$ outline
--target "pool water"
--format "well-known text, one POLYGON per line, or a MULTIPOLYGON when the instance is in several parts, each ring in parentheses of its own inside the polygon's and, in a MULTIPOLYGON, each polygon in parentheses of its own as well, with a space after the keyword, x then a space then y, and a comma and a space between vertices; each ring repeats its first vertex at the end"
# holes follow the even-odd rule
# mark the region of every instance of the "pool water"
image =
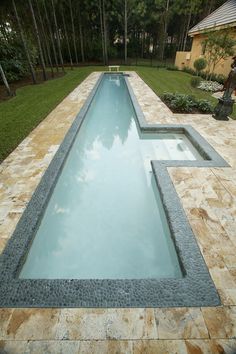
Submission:
POLYGON ((150 161, 159 159, 178 160, 193 160, 201 158, 196 150, 183 134, 142 134, 138 126, 135 113, 123 75, 105 74, 88 110, 86 116, 68 156, 48 204, 20 274, 19 278, 42 279, 133 279, 182 277, 178 259, 153 174, 150 161))

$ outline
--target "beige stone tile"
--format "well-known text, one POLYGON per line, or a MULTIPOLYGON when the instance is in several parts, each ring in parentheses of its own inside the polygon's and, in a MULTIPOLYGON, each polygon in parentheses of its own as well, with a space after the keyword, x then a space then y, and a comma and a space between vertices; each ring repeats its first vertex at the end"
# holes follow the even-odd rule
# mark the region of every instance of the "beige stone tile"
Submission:
POLYGON ((134 342, 133 346, 134 350, 134 354, 196 354, 235 354, 236 346, 236 340, 210 340, 193 339, 189 340, 154 340, 138 341, 134 342))
POLYGON ((236 268, 229 268, 229 272, 230 274, 234 280, 234 282, 235 286, 234 286, 236 289, 236 268))
POLYGON ((132 354, 133 352, 133 343, 130 341, 108 340, 110 341, 81 341, 80 343, 79 350, 79 354, 128 354, 132 354))
POLYGON ((230 168, 213 168, 212 171, 221 183, 227 190, 232 196, 236 197, 236 188, 235 173, 234 169, 230 168))
POLYGON ((154 309, 158 333, 158 337, 161 339, 176 339, 199 338, 208 338, 208 332, 200 309, 196 308, 171 308, 167 309, 154 309))
POLYGON ((236 339, 230 340, 226 340, 220 339, 222 340, 216 340, 211 342, 212 353, 227 354, 236 354, 236 339))
POLYGON ((12 309, 0 309, 0 340, 4 338, 10 319, 12 315, 13 311, 12 309))
POLYGON ((227 306, 223 307, 213 308, 202 308, 202 311, 205 322, 211 338, 218 338, 222 339, 226 338, 230 338, 234 339, 236 336, 236 307, 234 306, 225 307, 227 306))
POLYGON ((134 341, 133 346, 133 354, 186 354, 188 353, 185 346, 185 342, 182 340, 142 340, 140 341, 134 341))
POLYGON ((210 273, 216 287, 219 288, 234 288, 235 286, 235 282, 233 277, 230 273, 230 271, 226 268, 220 269, 222 268, 211 268, 213 269, 209 269, 210 273))
POLYGON ((57 334, 57 339, 83 340, 116 339, 136 339, 157 338, 157 333, 153 309, 63 309, 61 311, 57 334))
POLYGON ((130 341, 21 341, 0 341, 0 353, 3 354, 107 354, 133 354, 133 343, 130 341))
POLYGON ((188 354, 235 354, 236 346, 236 340, 187 340, 185 341, 186 349, 188 354))
POLYGON ((6 329, 2 335, 1 339, 8 340, 14 339, 17 340, 40 340, 55 339, 56 335, 57 326, 59 318, 59 311, 55 309, 38 309, 15 309, 13 312, 9 322, 6 329))
MULTIPOLYGON (((185 343, 186 352, 189 354, 212 354, 212 350, 211 341, 207 340, 186 340, 185 343)), ((215 351, 214 354, 220 353, 222 352, 215 351)))
POLYGON ((31 354, 29 350, 27 341, 6 341, 0 340, 0 353, 3 354, 31 354))
MULTIPOLYGON (((199 242, 203 249, 204 254, 208 254, 212 257, 214 253, 216 256, 221 257, 221 261, 225 262, 224 256, 234 255, 236 250, 234 245, 226 232, 224 228, 218 220, 209 220, 202 218, 197 219, 190 219, 190 224, 194 234, 199 242)), ((219 268, 223 267, 221 265, 219 268)))
MULTIPOLYGON (((225 263, 228 268, 236 268, 236 253, 234 254, 225 255, 223 256, 224 260, 225 263)), ((234 248, 235 250, 235 247, 234 248)))
POLYGON ((0 237, 0 254, 1 254, 5 247, 7 242, 7 239, 5 238, 0 237))
POLYGON ((236 305, 236 287, 232 288, 234 289, 228 289, 222 288, 217 289, 218 291, 223 305, 236 305))

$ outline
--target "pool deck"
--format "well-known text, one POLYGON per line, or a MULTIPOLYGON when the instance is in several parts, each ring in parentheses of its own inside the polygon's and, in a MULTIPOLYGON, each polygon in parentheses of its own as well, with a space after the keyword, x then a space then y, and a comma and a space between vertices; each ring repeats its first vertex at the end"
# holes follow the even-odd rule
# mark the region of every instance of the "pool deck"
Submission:
MULTIPOLYGON (((141 79, 136 73, 132 72, 129 81, 148 123, 173 124, 190 124, 200 133, 231 166, 226 168, 172 167, 168 169, 174 185, 179 196, 214 282, 219 292, 223 306, 217 307, 203 308, 109 309, 0 309, 0 353, 136 353, 171 353, 236 353, 236 121, 220 122, 215 120, 209 115, 173 114, 141 79)), ((5 160, 0 166, 0 252, 3 250, 29 200, 75 117, 85 101, 101 73, 93 73, 58 105, 5 160)))

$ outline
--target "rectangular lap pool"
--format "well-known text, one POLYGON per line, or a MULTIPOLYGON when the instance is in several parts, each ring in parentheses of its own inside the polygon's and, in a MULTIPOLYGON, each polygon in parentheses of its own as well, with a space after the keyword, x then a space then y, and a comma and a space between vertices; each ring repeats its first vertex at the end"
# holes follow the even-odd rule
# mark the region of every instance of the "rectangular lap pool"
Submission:
POLYGON ((134 110, 123 75, 104 75, 87 113, 82 126, 70 151, 52 195, 20 275, 21 278, 119 279, 176 277, 182 276, 177 257, 151 167, 151 160, 193 160, 201 157, 183 134, 140 134, 134 110))
POLYGON ((147 125, 127 78, 121 74, 103 74, 94 88, 70 129, 42 179, 0 258, 0 306, 19 307, 131 307, 212 306, 219 304, 219 298, 167 170, 168 166, 210 167, 228 165, 191 126, 178 125, 147 125))

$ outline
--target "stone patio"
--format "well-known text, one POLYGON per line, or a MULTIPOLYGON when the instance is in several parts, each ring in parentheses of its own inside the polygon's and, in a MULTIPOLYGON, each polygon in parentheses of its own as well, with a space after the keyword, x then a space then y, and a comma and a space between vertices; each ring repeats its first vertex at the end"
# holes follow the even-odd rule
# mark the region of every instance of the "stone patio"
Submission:
MULTIPOLYGON (((129 80, 147 121, 163 124, 191 124, 215 149, 231 166, 231 168, 201 168, 173 167, 168 169, 174 185, 180 198, 214 282, 220 294, 223 306, 214 308, 106 309, 0 309, 0 353, 136 353, 171 353, 236 353, 236 140, 236 121, 220 122, 207 115, 173 114, 141 79, 136 73, 132 72, 129 80)), ((101 73, 93 73, 58 105, 46 118, 8 157, 0 166, 0 251, 3 250, 31 196, 74 119, 101 73)))

